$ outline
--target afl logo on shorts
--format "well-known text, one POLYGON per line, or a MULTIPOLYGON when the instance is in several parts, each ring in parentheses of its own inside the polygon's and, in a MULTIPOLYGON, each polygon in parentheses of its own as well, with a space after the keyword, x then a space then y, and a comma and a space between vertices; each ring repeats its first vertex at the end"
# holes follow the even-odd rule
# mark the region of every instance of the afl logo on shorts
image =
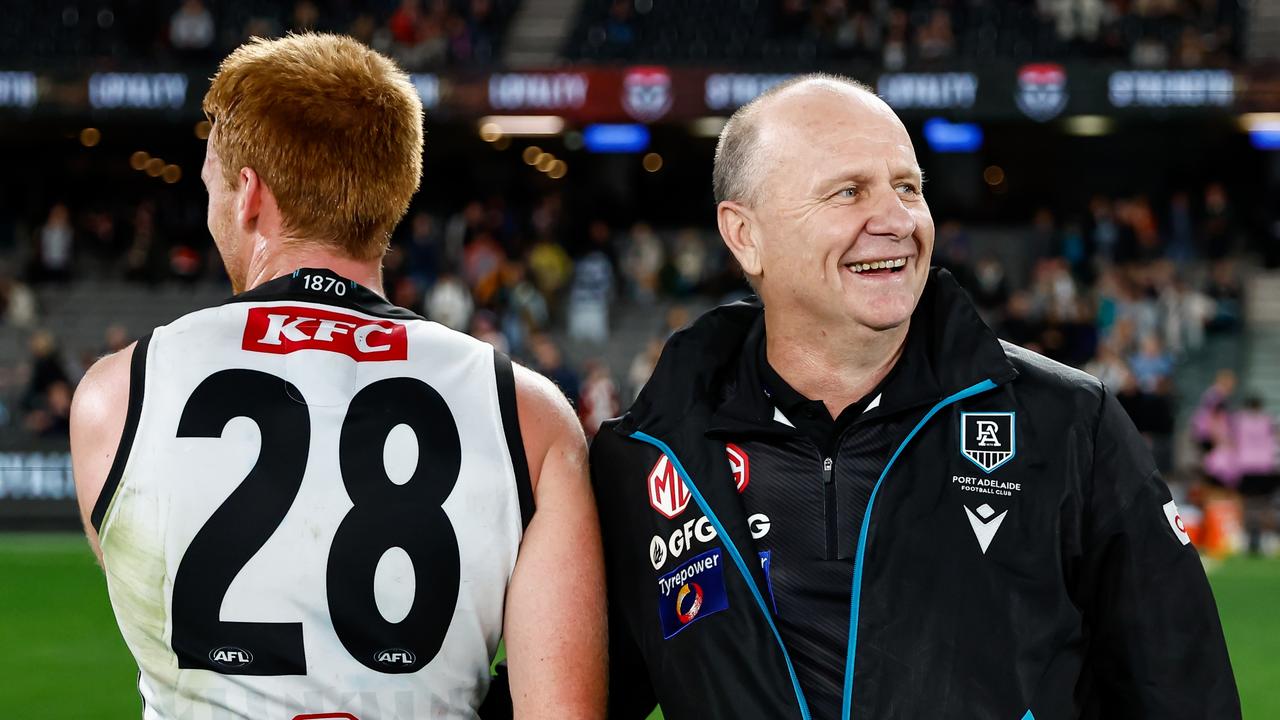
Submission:
POLYGON ((1018 85, 1016 100, 1018 107, 1029 117, 1040 122, 1045 122, 1057 116, 1064 110, 1068 100, 1067 83, 1067 73, 1061 65, 1040 63, 1025 65, 1018 71, 1018 85))
POLYGON ((993 413, 961 413, 960 428, 962 454, 981 469, 989 473, 1011 460, 1016 453, 1016 431, 1013 412, 997 412, 993 413))
POLYGON ((668 72, 663 66, 631 67, 626 73, 623 82, 622 104, 627 113, 637 120, 643 122, 653 122, 664 116, 671 109, 673 102, 672 82, 668 72))

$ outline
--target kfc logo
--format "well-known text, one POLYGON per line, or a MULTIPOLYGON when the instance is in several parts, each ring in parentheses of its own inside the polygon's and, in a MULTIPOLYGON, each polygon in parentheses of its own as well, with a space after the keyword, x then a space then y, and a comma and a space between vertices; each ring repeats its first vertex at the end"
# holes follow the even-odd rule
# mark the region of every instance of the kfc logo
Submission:
POLYGON ((1056 117, 1064 110, 1068 100, 1067 85, 1067 75, 1062 66, 1054 64, 1030 64, 1022 67, 1018 74, 1018 88, 1016 96, 1017 105, 1027 116, 1037 121, 1044 122, 1056 117))
POLYGON ((688 505, 691 495, 677 473, 674 465, 664 453, 659 459, 649 474, 647 480, 649 498, 652 507, 667 519, 674 519, 680 515, 688 505))
POLYGON ((385 320, 373 320, 322 309, 291 306, 253 307, 248 313, 242 344, 243 350, 276 354, 287 354, 300 350, 324 350, 346 355, 358 361, 407 360, 407 335, 405 325, 385 320))
POLYGON ((622 103, 627 113, 637 120, 643 122, 653 122, 664 116, 673 105, 673 95, 670 75, 664 67, 654 67, 637 67, 629 69, 624 77, 622 103))

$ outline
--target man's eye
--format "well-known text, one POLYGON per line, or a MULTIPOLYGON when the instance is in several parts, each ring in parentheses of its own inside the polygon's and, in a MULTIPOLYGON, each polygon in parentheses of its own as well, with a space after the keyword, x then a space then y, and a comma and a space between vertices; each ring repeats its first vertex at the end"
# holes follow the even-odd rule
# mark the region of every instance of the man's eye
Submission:
POLYGON ((919 193, 919 191, 917 187, 909 183, 904 183, 897 186, 900 193, 911 195, 915 195, 919 193))
POLYGON ((857 188, 851 186, 840 190, 838 193, 838 197, 849 199, 856 197, 857 193, 857 188))

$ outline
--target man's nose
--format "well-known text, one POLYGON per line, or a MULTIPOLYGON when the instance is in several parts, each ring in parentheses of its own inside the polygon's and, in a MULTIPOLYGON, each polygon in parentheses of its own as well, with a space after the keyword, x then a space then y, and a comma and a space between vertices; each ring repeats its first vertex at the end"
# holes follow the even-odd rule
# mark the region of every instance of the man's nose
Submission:
POLYGON ((906 239, 914 233, 917 224, 914 215, 908 210, 896 189, 888 188, 875 198, 871 216, 866 225, 866 230, 873 235, 890 236, 897 240, 906 239))

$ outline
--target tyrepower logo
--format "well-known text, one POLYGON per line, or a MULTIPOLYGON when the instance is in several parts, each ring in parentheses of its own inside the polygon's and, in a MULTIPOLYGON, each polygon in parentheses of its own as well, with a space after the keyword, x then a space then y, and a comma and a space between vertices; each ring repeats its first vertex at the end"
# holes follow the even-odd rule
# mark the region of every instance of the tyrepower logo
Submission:
POLYGON ((404 325, 386 320, 372 320, 342 313, 312 308, 285 306, 271 307, 254 307, 249 310, 243 338, 242 348, 247 351, 281 354, 286 354, 301 350, 324 350, 346 355, 358 361, 395 361, 407 359, 407 333, 404 325))

